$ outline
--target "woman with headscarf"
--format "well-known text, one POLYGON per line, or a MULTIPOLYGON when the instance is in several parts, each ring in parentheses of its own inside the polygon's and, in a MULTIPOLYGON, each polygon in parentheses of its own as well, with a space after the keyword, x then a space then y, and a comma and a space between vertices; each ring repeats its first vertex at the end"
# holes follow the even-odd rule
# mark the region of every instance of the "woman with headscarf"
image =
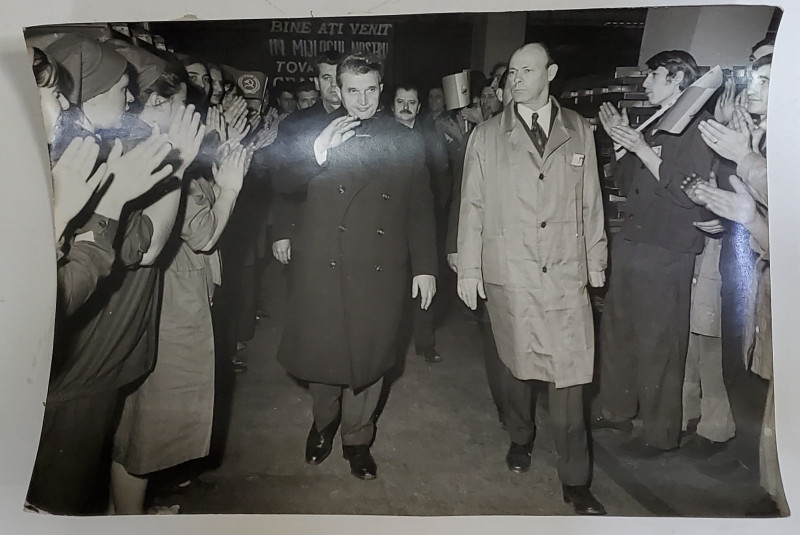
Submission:
MULTIPOLYGON (((211 304, 215 286, 221 283, 220 263, 215 245, 230 216, 242 183, 245 161, 244 149, 238 144, 227 148, 218 167, 194 170, 205 174, 187 176, 179 234, 169 247, 165 262, 162 303, 158 339, 158 352, 154 370, 135 391, 126 398, 121 420, 115 436, 111 474, 111 495, 115 512, 119 514, 140 514, 144 512, 144 498, 150 474, 209 454, 214 398, 214 338, 211 317, 211 304)), ((141 48, 121 51, 141 71, 157 62, 161 72, 153 81, 141 84, 137 100, 143 103, 139 118, 155 130, 166 129, 183 108, 189 82, 186 73, 152 57, 143 57, 141 48)), ((198 133, 197 147, 204 131, 202 127, 198 133)))

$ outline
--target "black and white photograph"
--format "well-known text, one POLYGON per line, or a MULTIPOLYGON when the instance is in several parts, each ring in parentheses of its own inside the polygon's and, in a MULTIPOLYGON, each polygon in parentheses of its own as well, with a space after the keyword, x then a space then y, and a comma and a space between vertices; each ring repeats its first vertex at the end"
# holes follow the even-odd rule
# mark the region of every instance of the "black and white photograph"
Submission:
POLYGON ((769 102, 773 57, 780 57, 787 12, 782 6, 699 4, 622 7, 533 5, 504 10, 356 12, 215 19, 111 18, 24 25, 30 116, 37 132, 26 141, 42 153, 41 196, 50 204, 52 244, 51 285, 27 290, 50 304, 50 330, 32 363, 46 380, 18 509, 29 517, 275 515, 323 520, 356 516, 378 523, 395 517, 519 518, 552 517, 710 518, 782 523, 791 514, 778 454, 781 433, 791 433, 791 406, 775 402, 791 382, 774 380, 791 351, 774 351, 768 187, 768 143, 788 134, 767 135, 767 109, 787 123, 769 102))

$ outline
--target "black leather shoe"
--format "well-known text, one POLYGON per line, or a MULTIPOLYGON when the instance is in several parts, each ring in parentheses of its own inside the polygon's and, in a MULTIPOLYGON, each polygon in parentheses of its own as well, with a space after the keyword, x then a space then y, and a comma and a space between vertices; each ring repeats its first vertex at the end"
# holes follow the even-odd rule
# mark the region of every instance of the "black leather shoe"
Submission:
POLYGON ((424 360, 428 363, 436 363, 441 362, 442 358, 436 350, 435 346, 416 347, 416 354, 423 356, 424 360))
POLYGON ((527 444, 523 444, 523 445, 512 442, 506 456, 506 462, 509 469, 510 470, 516 473, 523 473, 529 470, 531 463, 532 441, 527 444))
POLYGON ((588 485, 574 486, 562 485, 564 501, 573 505, 576 514, 587 515, 605 515, 606 511, 602 504, 594 497, 590 490, 588 485))
POLYGON ((355 445, 351 446, 343 446, 343 455, 345 459, 349 461, 351 469, 351 474, 360 479, 365 480, 371 480, 376 478, 377 472, 377 467, 368 445, 355 445))
POLYGON ((339 419, 336 419, 321 431, 317 431, 315 422, 312 425, 307 438, 305 456, 306 462, 313 465, 317 465, 323 462, 331 453, 334 438, 339 426, 339 419))

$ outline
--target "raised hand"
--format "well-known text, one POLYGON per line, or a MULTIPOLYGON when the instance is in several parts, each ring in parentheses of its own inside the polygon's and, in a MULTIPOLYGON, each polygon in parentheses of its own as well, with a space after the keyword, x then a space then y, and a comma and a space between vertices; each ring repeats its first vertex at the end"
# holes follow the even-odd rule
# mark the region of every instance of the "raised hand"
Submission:
MULTIPOLYGON (((736 175, 730 175, 730 182, 734 192, 726 191, 706 183, 698 185, 697 194, 705 206, 714 213, 726 219, 745 225, 752 223, 756 216, 756 203, 741 180, 736 175)), ((699 226, 699 222, 694 225, 699 226)))
POLYGON ((610 128, 609 135, 613 141, 632 153, 638 154, 645 149, 649 149, 649 146, 645 140, 642 133, 625 124, 619 124, 610 128))
POLYGON ((245 99, 238 95, 233 95, 226 105, 226 101, 224 98, 222 104, 224 118, 228 124, 233 123, 242 116, 246 116, 247 112, 247 108, 245 99))
POLYGON ((206 129, 207 133, 216 132, 219 137, 221 142, 225 142, 227 139, 227 125, 223 115, 219 107, 217 106, 211 106, 208 111, 206 121, 206 129))
POLYGON ((274 126, 265 124, 254 136, 251 144, 252 150, 257 151, 270 145, 275 141, 278 132, 277 125, 274 126))
POLYGON ((428 309, 436 292, 436 278, 432 275, 423 274, 413 277, 412 282, 412 298, 416 298, 420 294, 420 307, 423 311, 428 309))
POLYGON ((319 134, 314 143, 314 148, 315 154, 321 155, 327 153, 327 151, 340 145, 351 138, 355 135, 354 129, 361 124, 357 118, 350 116, 344 116, 335 119, 319 134))
POLYGON ((242 187, 245 170, 247 156, 247 152, 242 146, 237 144, 228 149, 221 159, 218 168, 215 163, 212 167, 212 172, 216 183, 221 190, 229 190, 233 191, 238 195, 242 187))
POLYGON ((160 133, 157 125, 149 138, 141 142, 135 147, 124 154, 121 141, 116 139, 108 158, 108 172, 112 177, 109 185, 96 207, 95 212, 113 219, 117 219, 125 203, 140 196, 149 190, 156 184, 173 173, 173 165, 165 165, 159 169, 164 159, 172 149, 168 136, 160 133))
POLYGON ((54 222, 58 239, 70 220, 78 214, 98 188, 107 178, 107 164, 101 164, 95 172, 91 174, 99 153, 99 147, 95 139, 91 137, 73 139, 68 146, 52 170, 54 194, 54 222))
POLYGON ((723 91, 720 95, 715 104, 714 117, 716 121, 726 126, 731 120, 735 107, 736 91, 734 81, 729 77, 725 82, 723 91))
POLYGON ((751 136, 748 129, 743 132, 729 128, 713 120, 701 121, 698 126, 703 140, 711 149, 719 155, 738 164, 751 150, 750 140, 751 136))
POLYGON ((185 106, 181 105, 174 114, 168 133, 168 138, 173 147, 179 151, 182 162, 181 167, 177 172, 180 174, 192 163, 197 156, 204 136, 206 131, 206 126, 202 124, 200 114, 194 111, 194 105, 185 106))
POLYGON ((609 136, 611 135, 611 129, 618 126, 629 126, 629 122, 627 114, 622 114, 617 110, 615 106, 605 101, 600 107, 599 112, 599 118, 604 129, 609 136))
POLYGON ((237 119, 232 122, 229 122, 227 128, 227 141, 233 143, 238 143, 250 132, 250 126, 247 122, 247 116, 246 115, 240 115, 237 119))

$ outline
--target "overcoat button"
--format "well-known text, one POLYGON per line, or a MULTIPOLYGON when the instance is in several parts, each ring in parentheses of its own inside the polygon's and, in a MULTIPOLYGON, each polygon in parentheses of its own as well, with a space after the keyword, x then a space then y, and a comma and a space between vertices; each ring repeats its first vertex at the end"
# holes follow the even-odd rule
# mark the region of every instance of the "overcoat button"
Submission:
POLYGON ((540 173, 538 178, 540 179, 538 180, 544 180, 544 174, 542 173, 540 173))
POLYGON ((107 221, 104 219, 100 219, 98 222, 99 227, 102 228, 106 228, 107 226, 107 221))
POLYGON ((341 225, 338 228, 340 232, 345 232, 347 230, 345 226, 341 225))
POLYGON ((636 195, 637 194, 639 194, 639 190, 637 187, 635 190, 636 195))
POLYGON ((382 229, 378 229, 377 232, 378 235, 384 235, 385 233, 386 232, 382 229))
POLYGON ((329 264, 331 268, 335 268, 337 264, 335 260, 331 260, 329 264))
POLYGON ((543 222, 541 222, 540 226, 542 227, 540 228, 544 228, 548 225, 547 224, 544 220, 543 222))
POLYGON ((385 193, 381 195, 384 200, 388 200, 390 199, 390 195, 385 193))
POLYGON ((382 267, 380 265, 376 265, 375 268, 376 271, 382 271, 382 267))
POLYGON ((338 190, 340 194, 344 194, 345 190, 344 186, 343 185, 339 185, 338 190))
POLYGON ((543 273, 547 273, 547 268, 548 267, 544 266, 543 265, 542 270, 543 273))

